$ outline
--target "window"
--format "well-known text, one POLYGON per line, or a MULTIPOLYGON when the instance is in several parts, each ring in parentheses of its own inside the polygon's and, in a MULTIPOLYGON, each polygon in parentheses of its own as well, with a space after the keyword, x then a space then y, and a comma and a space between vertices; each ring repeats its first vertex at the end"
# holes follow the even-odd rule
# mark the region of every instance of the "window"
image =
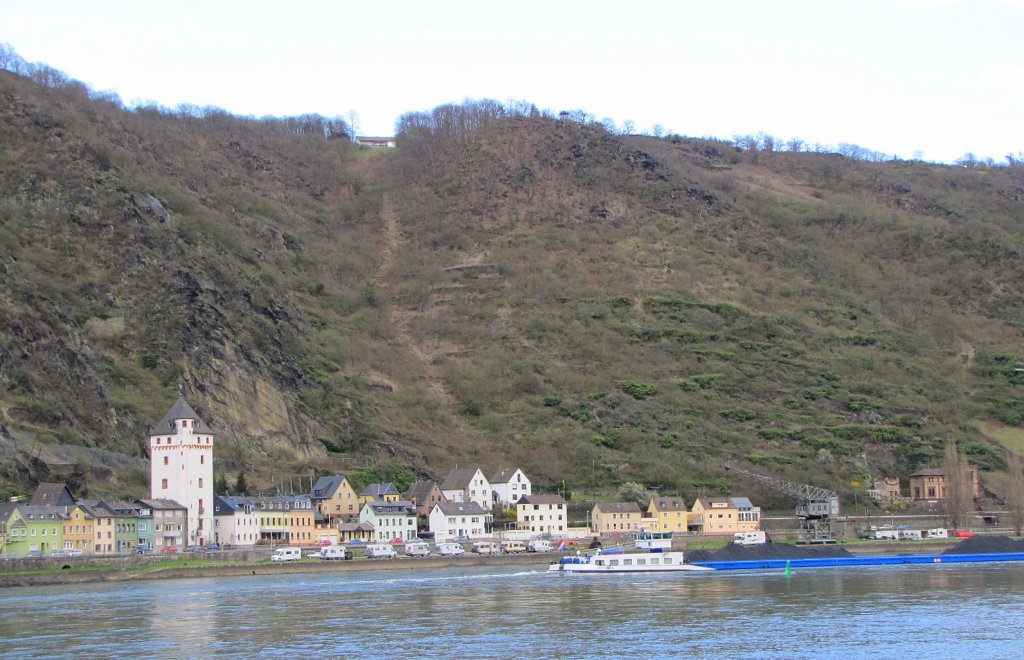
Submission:
POLYGON ((205 464, 205 455, 200 455, 200 462, 201 464, 205 464))
POLYGON ((164 456, 163 459, 163 463, 165 466, 169 465, 169 458, 168 456, 164 456))
POLYGON ((198 481, 198 487, 201 488, 203 487, 203 478, 199 478, 198 481))
POLYGON ((168 488, 168 479, 164 478, 166 479, 162 479, 161 484, 161 488, 165 490, 168 488))

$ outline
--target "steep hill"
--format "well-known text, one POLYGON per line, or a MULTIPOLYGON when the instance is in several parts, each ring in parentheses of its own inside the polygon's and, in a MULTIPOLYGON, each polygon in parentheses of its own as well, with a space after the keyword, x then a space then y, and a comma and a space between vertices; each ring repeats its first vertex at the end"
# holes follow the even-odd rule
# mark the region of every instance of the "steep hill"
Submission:
POLYGON ((685 496, 729 485, 721 464, 730 460, 786 478, 832 486, 853 498, 851 483, 938 463, 948 438, 994 476, 1004 467, 1001 445, 1019 444, 1024 405, 1017 366, 1022 347, 1024 173, 1016 168, 964 169, 913 162, 866 163, 829 154, 741 152, 721 141, 610 135, 600 127, 481 102, 403 117, 398 150, 363 152, 339 136, 343 128, 317 117, 256 121, 214 112, 126 111, 71 84, 46 87, 4 72, 0 77, 0 280, 0 444, 8 492, 25 491, 35 480, 62 478, 93 494, 145 494, 145 433, 182 390, 218 436, 217 468, 263 486, 317 470, 352 472, 371 467, 384 477, 439 476, 454 464, 519 465, 541 484, 593 491, 636 479, 685 496))

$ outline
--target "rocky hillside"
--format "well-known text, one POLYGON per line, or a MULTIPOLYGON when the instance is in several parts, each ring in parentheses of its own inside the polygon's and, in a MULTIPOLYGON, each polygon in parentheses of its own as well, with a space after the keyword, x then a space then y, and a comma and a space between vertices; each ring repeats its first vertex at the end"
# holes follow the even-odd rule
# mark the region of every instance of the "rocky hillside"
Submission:
POLYGON ((487 103, 453 106, 403 117, 397 150, 361 151, 341 137, 344 125, 317 117, 256 121, 213 111, 126 110, 73 84, 45 85, 0 72, 0 450, 7 492, 24 492, 37 480, 70 479, 83 493, 144 495, 146 489, 145 434, 181 390, 218 435, 217 469, 262 486, 318 471, 374 470, 385 478, 438 477, 456 463, 521 466, 542 485, 595 491, 634 479, 686 496, 731 486, 721 464, 728 460, 785 478, 827 485, 852 498, 868 479, 939 463, 948 438, 989 473, 984 482, 998 495, 1007 449, 1024 450, 1022 378, 1016 370, 1022 347, 1024 172, 1016 168, 958 168, 913 162, 868 163, 828 154, 750 152, 717 141, 611 135, 600 127, 487 103))

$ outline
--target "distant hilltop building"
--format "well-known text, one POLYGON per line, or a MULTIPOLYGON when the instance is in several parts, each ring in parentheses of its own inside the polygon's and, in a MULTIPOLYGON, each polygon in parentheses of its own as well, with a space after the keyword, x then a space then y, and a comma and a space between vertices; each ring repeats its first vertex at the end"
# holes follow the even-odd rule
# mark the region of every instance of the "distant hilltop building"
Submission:
POLYGON ((396 147, 396 141, 395 137, 363 136, 356 136, 355 141, 358 146, 367 147, 392 148, 396 147))
POLYGON ((149 439, 151 462, 151 499, 156 500, 173 500, 187 508, 187 545, 206 545, 213 542, 214 529, 213 488, 213 432, 198 416, 182 395, 175 403, 161 421, 151 430, 149 439))

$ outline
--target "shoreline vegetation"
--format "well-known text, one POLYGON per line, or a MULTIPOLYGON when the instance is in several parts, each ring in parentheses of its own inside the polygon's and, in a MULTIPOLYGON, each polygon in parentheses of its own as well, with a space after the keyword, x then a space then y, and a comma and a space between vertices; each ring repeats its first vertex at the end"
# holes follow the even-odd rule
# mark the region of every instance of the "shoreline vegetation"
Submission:
MULTIPOLYGON (((562 552, 500 555, 466 555, 455 557, 399 557, 395 559, 358 559, 335 561, 305 559, 295 562, 274 563, 264 559, 195 556, 140 563, 132 557, 97 558, 80 565, 68 560, 51 562, 44 567, 21 570, 24 565, 20 564, 0 574, 0 588, 161 579, 254 576, 258 575, 460 568, 486 566, 546 566, 557 561, 562 552)), ((1007 536, 928 542, 856 542, 826 546, 797 546, 784 543, 771 543, 760 546, 737 546, 733 544, 704 543, 684 548, 689 562, 705 560, 718 553, 728 554, 733 559, 785 558, 790 554, 795 558, 819 555, 834 556, 838 553, 857 555, 919 555, 964 552, 1001 552, 1014 549, 1008 546, 1018 544, 1024 549, 1024 541, 1014 541, 1007 536)))

